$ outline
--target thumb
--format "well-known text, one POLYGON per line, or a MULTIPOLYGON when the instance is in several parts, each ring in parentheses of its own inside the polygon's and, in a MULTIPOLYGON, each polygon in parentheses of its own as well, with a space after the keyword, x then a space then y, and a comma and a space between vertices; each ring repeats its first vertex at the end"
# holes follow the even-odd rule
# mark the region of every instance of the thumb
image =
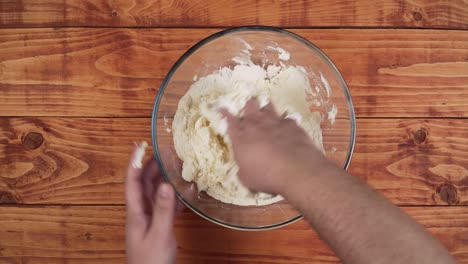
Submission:
POLYGON ((149 231, 149 235, 156 237, 163 240, 170 239, 173 235, 173 225, 175 212, 176 200, 173 188, 169 184, 165 183, 161 183, 157 191, 154 204, 152 220, 151 227, 149 231))

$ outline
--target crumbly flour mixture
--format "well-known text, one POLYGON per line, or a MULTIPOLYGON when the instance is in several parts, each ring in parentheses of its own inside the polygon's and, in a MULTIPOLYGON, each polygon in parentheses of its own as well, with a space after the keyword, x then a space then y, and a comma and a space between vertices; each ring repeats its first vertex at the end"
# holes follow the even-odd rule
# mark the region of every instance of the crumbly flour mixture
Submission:
POLYGON ((320 113, 309 111, 311 102, 306 101, 306 94, 313 94, 304 69, 299 66, 274 66, 263 67, 254 64, 248 60, 244 60, 232 69, 225 67, 195 81, 180 101, 174 119, 172 129, 175 148, 178 155, 183 162, 182 177, 187 181, 192 181, 196 183, 199 191, 204 191, 214 198, 226 203, 230 203, 238 205, 264 205, 274 203, 284 198, 260 192, 253 192, 242 185, 237 176, 238 166, 234 160, 230 138, 227 134, 227 123, 218 110, 224 108, 234 115, 240 115, 247 101, 251 98, 257 98, 262 106, 271 102, 279 115, 286 113, 287 118, 294 119, 298 125, 304 129, 313 140, 316 146, 322 150, 322 136, 320 126, 320 113))

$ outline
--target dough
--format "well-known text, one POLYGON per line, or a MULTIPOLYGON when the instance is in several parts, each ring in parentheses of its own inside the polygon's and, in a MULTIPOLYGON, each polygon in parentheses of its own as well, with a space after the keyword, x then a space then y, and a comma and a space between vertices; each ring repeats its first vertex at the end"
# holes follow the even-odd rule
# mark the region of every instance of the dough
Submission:
POLYGON ((248 61, 240 65, 236 65, 233 69, 225 67, 195 81, 180 101, 174 119, 172 128, 174 143, 177 154, 183 162, 182 177, 187 181, 192 181, 196 183, 199 191, 204 191, 211 196, 225 203, 230 203, 238 205, 264 205, 274 203, 284 198, 260 192, 253 192, 242 185, 237 176, 238 166, 233 158, 230 139, 227 133, 227 123, 218 110, 224 108, 234 115, 240 115, 246 103, 250 98, 255 97, 259 100, 261 107, 271 102, 279 115, 286 113, 287 118, 291 118, 308 133, 318 148, 322 149, 322 136, 320 126, 320 113, 309 111, 311 103, 306 101, 306 94, 313 94, 305 70, 299 66, 278 66, 270 65, 265 69, 248 61))

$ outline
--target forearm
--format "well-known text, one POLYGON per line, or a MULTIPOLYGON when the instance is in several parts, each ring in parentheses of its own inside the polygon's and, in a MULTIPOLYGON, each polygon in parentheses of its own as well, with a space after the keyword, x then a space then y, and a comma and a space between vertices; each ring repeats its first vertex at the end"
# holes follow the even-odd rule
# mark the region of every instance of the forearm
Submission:
POLYGON ((365 183, 330 164, 326 163, 317 168, 303 171, 314 171, 314 175, 303 174, 298 177, 283 194, 287 200, 299 209, 322 237, 345 263, 456 263, 443 246, 407 215, 369 187, 365 183))

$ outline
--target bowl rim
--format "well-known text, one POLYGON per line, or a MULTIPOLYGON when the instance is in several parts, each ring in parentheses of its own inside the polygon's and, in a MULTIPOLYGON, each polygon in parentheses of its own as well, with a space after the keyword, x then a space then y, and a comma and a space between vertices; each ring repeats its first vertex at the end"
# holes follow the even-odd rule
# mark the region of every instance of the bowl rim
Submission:
POLYGON ((330 66, 337 77, 347 100, 351 130, 349 142, 349 147, 343 169, 347 170, 350 164, 354 150, 356 133, 356 120, 354 108, 351 95, 348 87, 342 75, 330 58, 320 49, 316 45, 299 35, 278 27, 262 26, 241 26, 226 29, 215 33, 201 40, 187 50, 173 65, 161 83, 155 102, 152 113, 151 129, 152 139, 153 153, 165 181, 169 183, 174 188, 177 198, 182 201, 184 205, 203 218, 218 225, 232 229, 246 231, 251 231, 270 230, 285 226, 300 220, 303 216, 300 214, 280 223, 263 226, 248 227, 244 226, 240 226, 224 222, 205 214, 185 200, 175 187, 168 177, 163 165, 157 142, 157 115, 162 96, 166 88, 174 73, 186 59, 201 47, 210 42, 225 35, 245 31, 262 31, 283 34, 301 42, 313 50, 317 54, 330 66))

